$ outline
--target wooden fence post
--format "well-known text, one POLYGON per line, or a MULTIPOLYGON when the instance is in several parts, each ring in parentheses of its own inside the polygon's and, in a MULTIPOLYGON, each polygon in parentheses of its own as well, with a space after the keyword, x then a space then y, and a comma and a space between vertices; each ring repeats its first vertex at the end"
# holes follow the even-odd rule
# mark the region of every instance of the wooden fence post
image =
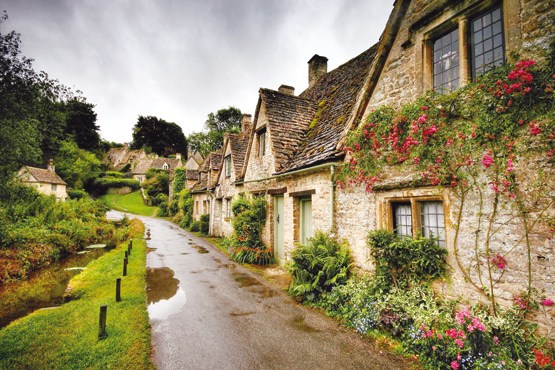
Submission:
POLYGON ((123 271, 123 276, 127 276, 127 270, 128 258, 126 257, 124 258, 123 271))
POLYGON ((103 339, 107 337, 106 327, 107 311, 107 304, 106 306, 105 304, 100 306, 99 327, 98 339, 103 339))
POLYGON ((117 278, 116 281, 116 302, 120 302, 121 300, 121 278, 117 278))

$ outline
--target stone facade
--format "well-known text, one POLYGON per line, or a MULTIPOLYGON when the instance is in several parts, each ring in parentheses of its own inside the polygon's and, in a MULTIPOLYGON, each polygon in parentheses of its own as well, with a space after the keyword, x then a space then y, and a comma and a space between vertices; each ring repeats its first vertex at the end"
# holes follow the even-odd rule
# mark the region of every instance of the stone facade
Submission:
POLYGON ((58 200, 65 201, 67 198, 67 184, 56 174, 54 165, 52 160, 50 160, 46 169, 38 168, 27 166, 22 167, 18 172, 17 177, 21 183, 35 187, 39 192, 48 196, 53 195, 58 200))

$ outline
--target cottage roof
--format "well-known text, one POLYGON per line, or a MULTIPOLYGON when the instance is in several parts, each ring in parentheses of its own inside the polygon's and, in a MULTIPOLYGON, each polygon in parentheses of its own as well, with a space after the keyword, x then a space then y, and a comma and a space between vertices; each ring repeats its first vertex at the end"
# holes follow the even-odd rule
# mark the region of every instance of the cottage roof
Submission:
POLYGON ((236 176, 240 177, 242 172, 249 142, 249 131, 244 131, 238 134, 230 134, 228 140, 230 146, 232 159, 236 176))
POLYGON ((141 174, 145 174, 149 169, 165 169, 163 164, 167 164, 168 166, 167 170, 171 171, 175 170, 178 166, 179 168, 180 160, 176 158, 171 158, 159 157, 153 159, 145 158, 141 159, 133 170, 132 173, 137 175, 141 174))
POLYGON ((268 123, 272 146, 275 159, 276 171, 279 172, 283 169, 301 143, 305 140, 307 131, 317 111, 317 104, 312 100, 268 89, 260 89, 260 99, 265 108, 265 112, 268 123))
MULTIPOLYGON (((25 169, 37 182, 63 185, 67 185, 56 173, 51 171, 47 169, 38 168, 29 166, 24 166, 23 169, 25 169)), ((33 180, 28 182, 34 182, 33 180)))
POLYGON ((199 176, 199 171, 197 170, 186 170, 186 179, 189 180, 197 180, 198 182, 199 176))
POLYGON ((149 168, 150 170, 153 160, 154 159, 144 158, 140 160, 132 171, 133 174, 144 174, 146 173, 149 168))
MULTIPOLYGON (((378 43, 356 57, 321 77, 315 84, 300 94, 299 98, 306 99, 316 105, 309 110, 314 113, 306 128, 306 133, 288 162, 277 172, 285 172, 309 166, 317 163, 342 157, 345 153, 338 148, 339 141, 346 135, 348 124, 356 113, 357 103, 362 92, 378 49, 378 43)), ((288 113, 284 115, 288 117, 288 113)))

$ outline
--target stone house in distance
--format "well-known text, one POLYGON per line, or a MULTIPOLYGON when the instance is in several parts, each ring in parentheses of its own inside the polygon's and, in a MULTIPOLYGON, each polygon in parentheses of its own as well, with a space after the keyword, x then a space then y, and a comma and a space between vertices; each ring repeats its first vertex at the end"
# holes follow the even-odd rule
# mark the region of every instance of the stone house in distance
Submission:
POLYGON ((242 190, 242 186, 237 184, 242 180, 242 173, 252 128, 251 115, 247 114, 243 114, 240 133, 234 134, 226 134, 222 151, 223 159, 221 162, 215 187, 213 194, 210 225, 210 234, 220 236, 229 236, 233 231, 231 222, 232 214, 231 206, 233 198, 234 200, 242 190))
POLYGON ((47 166, 47 169, 39 168, 28 166, 23 166, 18 172, 17 177, 21 183, 35 187, 40 193, 47 195, 54 195, 57 200, 65 201, 67 197, 67 193, 66 191, 67 185, 56 173, 54 164, 52 159, 50 159, 47 166))
POLYGON ((211 213, 211 206, 213 203, 213 190, 215 187, 218 177, 218 173, 222 159, 221 149, 209 153, 198 170, 198 182, 194 184, 190 191, 194 201, 193 214, 193 220, 198 221, 201 215, 211 213))
MULTIPOLYGON (((296 243, 306 241, 316 230, 329 231, 350 244, 357 267, 372 270, 366 241, 369 231, 383 228, 409 235, 433 233, 448 252, 448 262, 453 268, 449 283, 438 284, 437 288, 449 297, 464 297, 471 300, 483 299, 458 268, 454 256, 458 247, 463 264, 472 265, 471 244, 480 228, 475 210, 477 200, 472 198, 462 215, 465 222, 459 226, 459 246, 454 245, 457 212, 451 207, 455 200, 453 192, 447 187, 442 189, 424 184, 410 185, 411 174, 390 173, 368 193, 363 187, 336 189, 334 175, 336 166, 345 160, 344 147, 348 133, 360 125, 373 110, 384 105, 398 107, 433 89, 437 91, 450 91, 464 85, 489 68, 506 63, 514 52, 520 54, 520 58, 541 58, 548 50, 555 34, 555 9, 549 1, 527 0, 480 1, 476 0, 447 1, 397 0, 379 42, 368 50, 332 71, 327 72, 327 58, 316 55, 309 61, 309 87, 296 97, 293 88, 283 85, 278 90, 260 89, 259 96, 242 172, 232 180, 221 174, 227 168, 222 165, 212 204, 211 229, 217 235, 229 235, 231 230, 223 220, 229 217, 225 206, 220 206, 217 199, 233 199, 240 193, 264 196, 267 203, 267 220, 262 233, 263 242, 279 260, 287 260, 296 243)), ((538 260, 533 264, 534 286, 550 297, 555 296, 555 276, 546 256, 555 256, 555 242, 542 234, 535 234, 530 251, 538 260)), ((522 292, 526 279, 525 263, 515 263, 525 259, 521 252, 513 252, 514 265, 496 287, 501 305, 510 305, 514 296, 522 292)), ((499 251, 508 251, 509 245, 522 237, 522 231, 502 219, 503 226, 493 244, 499 251)), ((544 330, 553 340, 553 315, 536 318, 544 330)))
POLYGON ((156 169, 168 171, 170 174, 170 178, 175 169, 179 167, 183 167, 183 165, 180 153, 177 153, 175 158, 155 157, 157 158, 145 158, 139 161, 135 167, 131 172, 134 179, 138 180, 139 182, 143 182, 146 178, 146 172, 150 169, 156 169))

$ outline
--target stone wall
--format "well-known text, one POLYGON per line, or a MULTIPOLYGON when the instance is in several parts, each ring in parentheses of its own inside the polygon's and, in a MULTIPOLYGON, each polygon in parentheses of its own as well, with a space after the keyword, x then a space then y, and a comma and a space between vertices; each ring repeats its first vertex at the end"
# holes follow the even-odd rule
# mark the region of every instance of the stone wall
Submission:
MULTIPOLYGON (((431 76, 431 66, 426 56, 426 51, 434 39, 446 31, 460 28, 460 37, 459 50, 461 57, 461 79, 468 80, 469 67, 467 59, 464 54, 468 52, 468 44, 462 41, 467 36, 467 31, 463 29, 473 17, 496 4, 494 0, 468 0, 453 2, 442 0, 427 1, 423 0, 414 0, 409 7, 383 69, 367 108, 366 115, 373 109, 382 105, 398 106, 411 101, 433 87, 431 76)), ((533 58, 544 57, 555 36, 555 8, 552 1, 530 0, 506 0, 502 2, 505 49, 505 55, 508 60, 514 52, 520 54, 520 58, 533 58)))
POLYGON ((247 181, 255 179, 259 179, 271 176, 275 171, 275 159, 273 154, 269 128, 267 122, 265 111, 265 104, 262 103, 258 114, 258 118, 256 124, 256 130, 266 127, 265 146, 265 155, 261 157, 258 156, 258 135, 255 133, 252 139, 250 150, 248 154, 248 160, 244 180, 247 181))

